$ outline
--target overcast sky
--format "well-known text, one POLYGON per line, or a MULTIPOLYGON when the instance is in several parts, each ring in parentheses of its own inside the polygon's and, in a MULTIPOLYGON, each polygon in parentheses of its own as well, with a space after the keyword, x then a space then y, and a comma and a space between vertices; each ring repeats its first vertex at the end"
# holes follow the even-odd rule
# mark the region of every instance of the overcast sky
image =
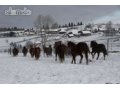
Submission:
POLYGON ((106 22, 110 20, 114 22, 120 22, 120 6, 109 5, 105 6, 100 6, 86 5, 88 6, 82 5, 64 5, 66 6, 60 5, 61 6, 55 5, 53 5, 49 6, 51 5, 43 6, 45 5, 33 6, 34 5, 28 6, 2 6, 1 4, 0 9, 0 27, 9 26, 13 26, 24 27, 28 28, 29 27, 33 27, 33 24, 35 20, 39 14, 45 15, 49 15, 48 14, 52 16, 58 23, 63 25, 63 24, 71 22, 76 22, 74 23, 81 21, 83 21, 83 23, 93 22, 95 23, 106 22), (29 16, 9 16, 5 15, 5 10, 6 10, 10 7, 12 7, 12 9, 24 9, 24 7, 27 8, 32 11, 32 14, 29 16))

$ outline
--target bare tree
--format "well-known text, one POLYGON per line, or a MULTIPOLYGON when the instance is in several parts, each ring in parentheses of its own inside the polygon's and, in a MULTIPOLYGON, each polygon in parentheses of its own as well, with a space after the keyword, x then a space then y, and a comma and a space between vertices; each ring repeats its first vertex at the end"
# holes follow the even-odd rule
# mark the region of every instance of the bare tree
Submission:
POLYGON ((38 33, 40 29, 41 33, 43 28, 44 22, 44 16, 43 15, 39 15, 35 21, 34 24, 35 28, 36 27, 38 33))
POLYGON ((51 28, 54 29, 58 28, 59 27, 57 22, 54 23, 54 25, 53 23, 51 28))
POLYGON ((47 14, 44 18, 44 26, 48 28, 45 28, 49 30, 55 22, 52 16, 48 15, 47 14))
POLYGON ((113 28, 112 25, 113 25, 112 21, 110 21, 106 23, 106 28, 105 35, 108 36, 112 36, 116 34, 116 32, 113 28))
POLYGON ((111 30, 112 28, 112 21, 110 21, 106 23, 106 30, 111 30))
POLYGON ((42 44, 46 44, 45 43, 47 40, 46 32, 50 31, 48 30, 51 29, 52 26, 55 22, 52 16, 48 15, 44 16, 43 15, 39 15, 34 23, 35 28, 36 27, 38 33, 40 30, 42 40, 42 44), (46 35, 42 36, 43 30, 44 28, 44 32, 45 34, 46 35))

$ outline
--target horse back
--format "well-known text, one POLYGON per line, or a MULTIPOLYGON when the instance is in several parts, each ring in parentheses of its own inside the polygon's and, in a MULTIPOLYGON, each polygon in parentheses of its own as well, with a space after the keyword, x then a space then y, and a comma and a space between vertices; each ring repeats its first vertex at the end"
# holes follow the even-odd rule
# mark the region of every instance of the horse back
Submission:
POLYGON ((88 52, 86 53, 90 52, 89 48, 87 44, 88 43, 83 42, 79 42, 77 45, 77 49, 82 52, 88 52))

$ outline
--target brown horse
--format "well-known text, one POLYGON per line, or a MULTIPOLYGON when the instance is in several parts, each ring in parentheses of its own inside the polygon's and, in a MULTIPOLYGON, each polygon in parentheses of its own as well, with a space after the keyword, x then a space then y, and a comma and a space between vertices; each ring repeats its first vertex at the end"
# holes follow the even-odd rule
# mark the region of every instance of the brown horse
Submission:
POLYGON ((46 55, 47 56, 52 56, 52 46, 50 44, 49 47, 46 47, 44 44, 43 49, 44 53, 43 51, 45 57, 45 53, 46 55))
POLYGON ((80 42, 77 44, 74 43, 70 41, 68 41, 68 48, 70 48, 71 49, 72 61, 71 63, 74 64, 72 63, 76 64, 76 56, 79 55, 81 56, 80 62, 78 63, 82 63, 83 55, 84 54, 85 54, 86 62, 87 65, 88 63, 88 54, 90 51, 88 45, 84 42, 80 42))
POLYGON ((61 63, 64 61, 65 61, 65 57, 66 49, 67 46, 61 43, 63 42, 59 41, 57 43, 56 41, 54 45, 55 53, 55 58, 56 56, 55 60, 57 61, 57 56, 58 56, 61 63))
POLYGON ((34 52, 36 60, 38 60, 40 56, 41 51, 40 47, 35 47, 34 52))
POLYGON ((35 50, 33 45, 31 45, 29 51, 30 54, 33 59, 35 53, 34 52, 35 50))
POLYGON ((28 49, 24 46, 22 50, 23 55, 26 56, 28 52, 28 49))
POLYGON ((107 49, 106 48, 104 44, 99 44, 95 41, 91 41, 90 45, 92 49, 91 55, 92 53, 92 57, 93 59, 96 53, 98 54, 98 55, 96 59, 98 60, 100 53, 103 53, 104 59, 105 60, 106 55, 108 55, 107 49))
POLYGON ((19 52, 19 51, 15 46, 12 51, 13 52, 13 56, 17 56, 19 52))

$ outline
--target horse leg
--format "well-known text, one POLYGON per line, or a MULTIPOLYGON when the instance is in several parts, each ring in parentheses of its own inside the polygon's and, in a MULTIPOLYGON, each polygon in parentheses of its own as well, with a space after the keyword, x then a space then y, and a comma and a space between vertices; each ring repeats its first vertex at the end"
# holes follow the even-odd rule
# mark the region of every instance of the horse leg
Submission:
POLYGON ((98 60, 100 53, 98 51, 98 55, 96 59, 98 60))
POLYGON ((54 55, 56 55, 55 58, 56 56, 55 61, 57 61, 57 53, 54 55))
POLYGON ((80 54, 81 58, 79 63, 81 64, 82 62, 83 56, 84 55, 80 54))
POLYGON ((71 63, 72 65, 73 63, 73 57, 71 63))
POLYGON ((93 60, 93 52, 91 52, 92 58, 93 60))
POLYGON ((103 54, 104 58, 105 61, 105 56, 106 56, 104 52, 103 54))
POLYGON ((85 53, 86 63, 88 66, 88 53, 85 53))
POLYGON ((75 57, 77 56, 73 55, 72 62, 71 63, 72 65, 74 61, 74 64, 76 64, 76 60, 75 57))
POLYGON ((63 54, 63 63, 65 60, 65 54, 63 54))
POLYGON ((92 59, 94 59, 96 52, 94 52, 92 56, 92 59))
POLYGON ((91 53, 92 57, 93 60, 94 58, 94 53, 96 53, 92 51, 91 53))

